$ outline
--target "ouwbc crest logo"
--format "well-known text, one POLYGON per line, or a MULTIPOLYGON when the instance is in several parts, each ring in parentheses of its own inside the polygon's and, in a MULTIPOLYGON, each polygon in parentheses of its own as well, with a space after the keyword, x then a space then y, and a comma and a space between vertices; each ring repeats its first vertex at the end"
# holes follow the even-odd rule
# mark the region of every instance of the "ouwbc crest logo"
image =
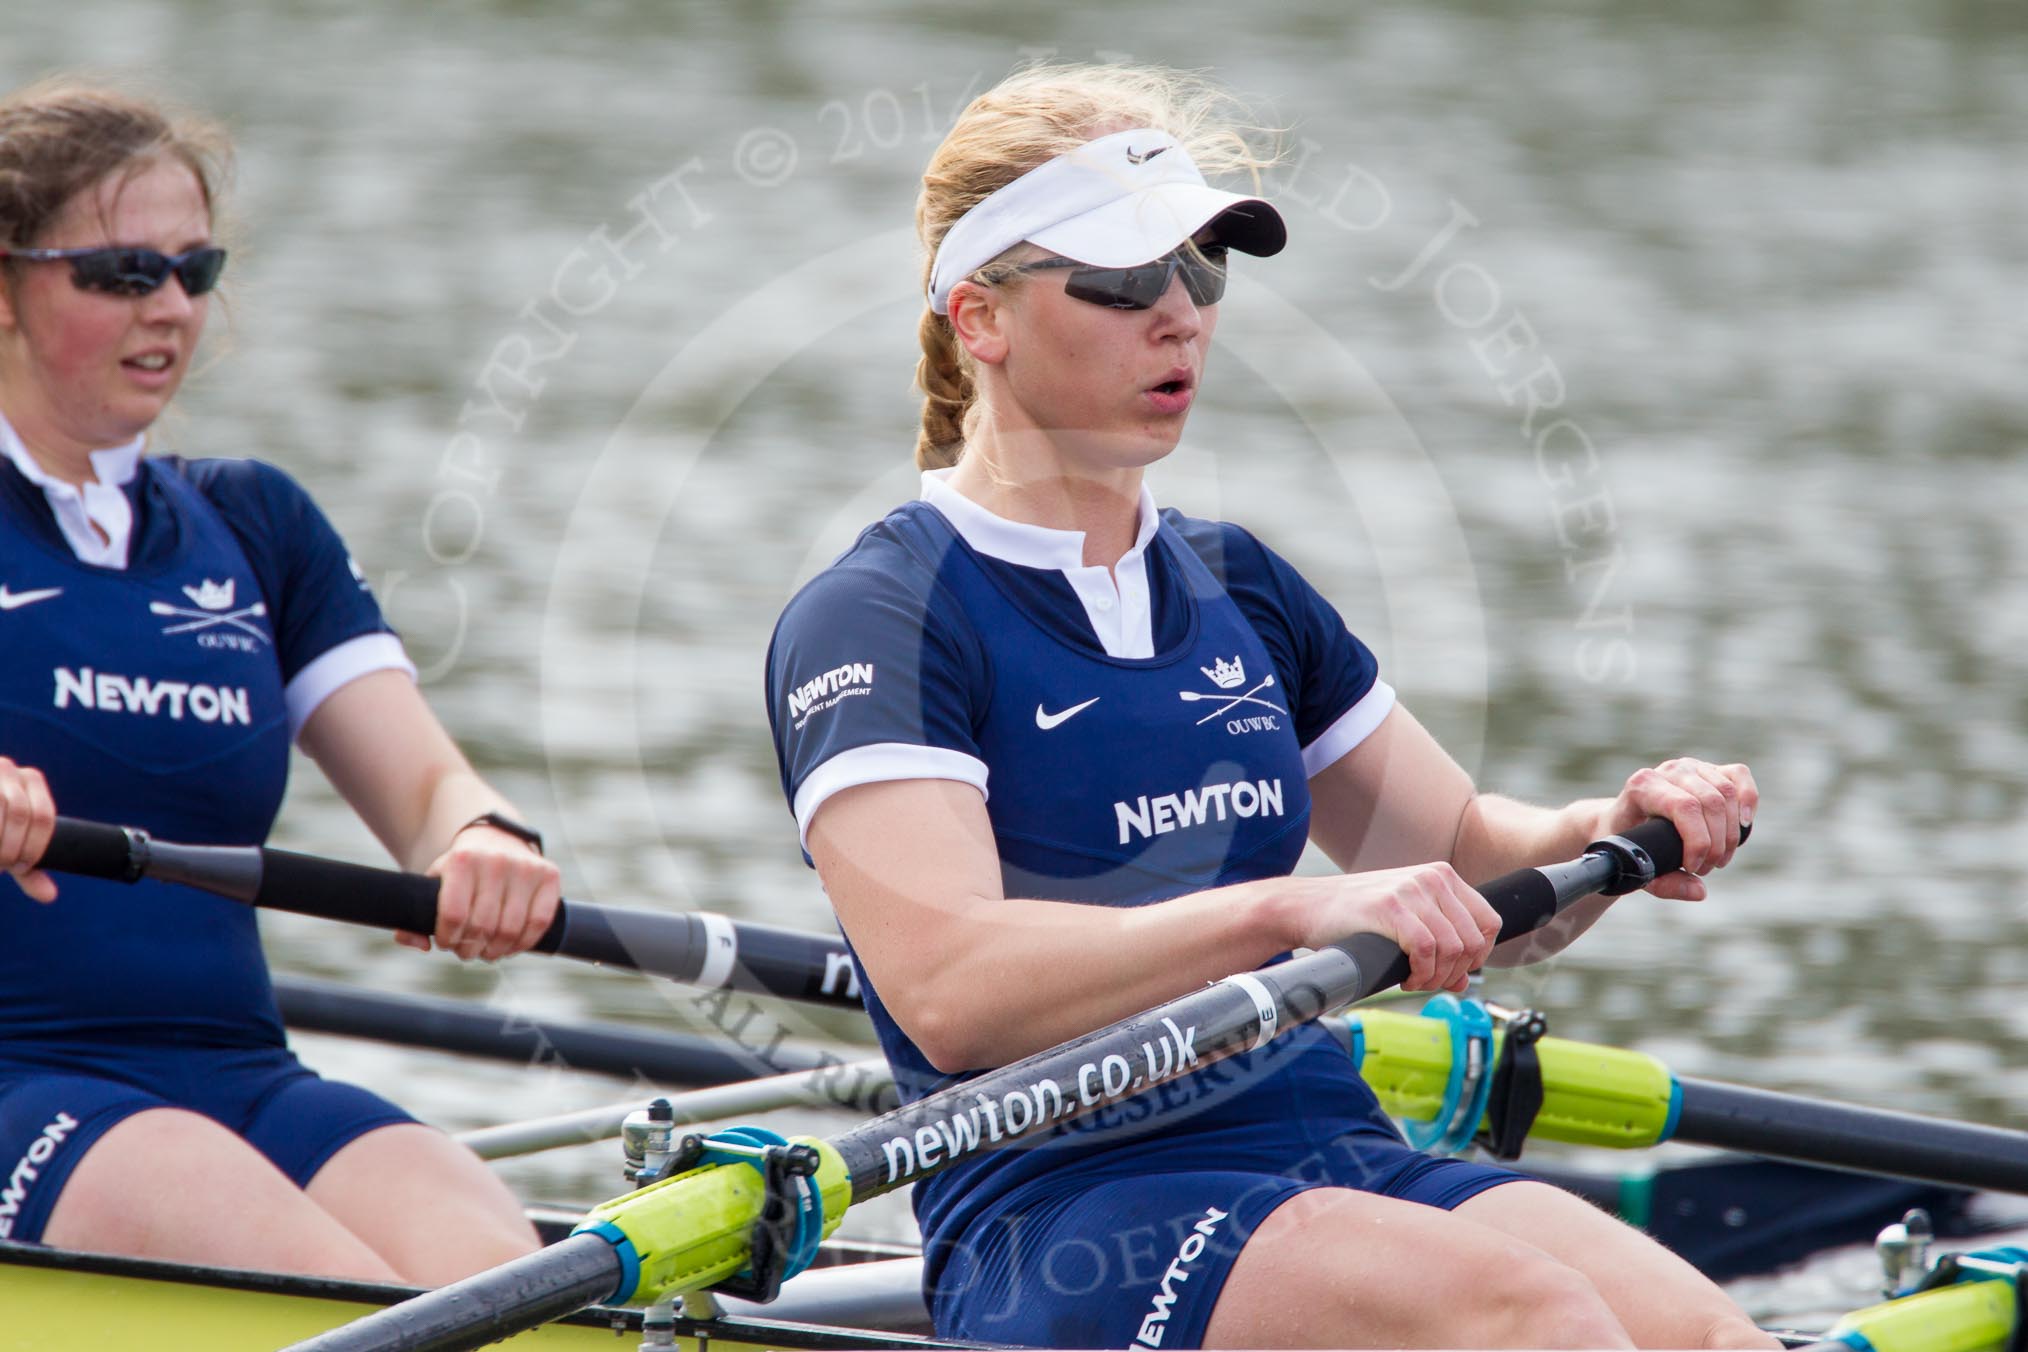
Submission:
POLYGON ((1273 715, 1287 716, 1287 709, 1259 696, 1261 691, 1276 688, 1276 677, 1272 672, 1244 691, 1237 690, 1247 679, 1242 655, 1237 654, 1230 662, 1215 656, 1212 666, 1198 668, 1218 689, 1213 692, 1186 690, 1178 692, 1180 699, 1188 703, 1211 703, 1218 706, 1195 721, 1198 727, 1227 716, 1242 704, 1258 706, 1271 712, 1267 714, 1227 719, 1226 732, 1236 735, 1259 731, 1277 731, 1281 725, 1273 715))
POLYGON ((236 579, 228 578, 223 583, 207 578, 194 585, 180 588, 195 609, 160 600, 150 602, 149 611, 153 615, 178 621, 162 629, 163 635, 193 634, 199 646, 253 652, 270 641, 267 631, 254 621, 268 614, 263 601, 235 609, 236 579))
POLYGON ((206 578, 196 586, 187 586, 182 589, 184 593, 195 605, 208 612, 216 612, 231 609, 235 595, 236 579, 228 579, 222 584, 206 578))
POLYGON ((1198 669, 1221 690, 1232 689, 1244 683, 1245 673, 1242 656, 1237 655, 1230 663, 1215 657, 1212 667, 1198 669))

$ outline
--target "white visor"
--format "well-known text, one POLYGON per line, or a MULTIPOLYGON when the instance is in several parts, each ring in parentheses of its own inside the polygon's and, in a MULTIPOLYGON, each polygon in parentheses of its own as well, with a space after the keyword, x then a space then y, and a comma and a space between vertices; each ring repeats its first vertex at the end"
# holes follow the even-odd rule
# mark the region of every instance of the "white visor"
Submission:
POLYGON ((1185 149, 1168 132, 1142 128, 1101 137, 1047 162, 1002 187, 960 218, 945 235, 932 268, 927 300, 934 313, 947 314, 951 288, 1020 242, 1031 242, 1055 254, 1099 267, 1130 267, 1166 255, 1211 222, 1218 222, 1217 242, 1260 257, 1277 253, 1286 243, 1286 227, 1277 210, 1265 201, 1209 187, 1185 149))

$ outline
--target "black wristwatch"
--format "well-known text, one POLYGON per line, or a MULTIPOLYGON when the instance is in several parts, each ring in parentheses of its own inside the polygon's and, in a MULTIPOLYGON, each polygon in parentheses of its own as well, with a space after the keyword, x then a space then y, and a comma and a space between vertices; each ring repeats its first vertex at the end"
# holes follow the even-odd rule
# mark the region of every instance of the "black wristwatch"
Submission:
POLYGON ((455 835, 476 826, 488 826, 518 838, 533 848, 538 855, 544 855, 543 839, 540 833, 502 813, 490 811, 476 817, 459 828, 455 835))

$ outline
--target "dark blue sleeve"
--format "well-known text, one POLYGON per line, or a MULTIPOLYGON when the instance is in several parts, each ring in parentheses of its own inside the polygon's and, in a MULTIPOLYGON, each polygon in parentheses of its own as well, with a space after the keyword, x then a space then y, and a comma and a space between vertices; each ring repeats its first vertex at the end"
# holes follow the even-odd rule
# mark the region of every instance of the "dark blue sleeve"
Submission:
POLYGON ((1308 749, 1376 686, 1378 662, 1371 650, 1349 630, 1339 612, 1287 561, 1238 525, 1181 518, 1173 521, 1187 542, 1212 569, 1265 643, 1294 700, 1291 710, 1300 745, 1308 749))
POLYGON ((984 786, 985 765, 976 739, 974 712, 990 697, 989 676, 975 634, 935 604, 940 595, 932 580, 886 562, 857 562, 850 556, 814 579, 791 601, 778 622, 767 658, 768 710, 784 792, 805 830, 815 804, 804 804, 804 791, 827 765, 835 766, 830 778, 819 777, 815 791, 836 791, 839 757, 858 752, 848 783, 919 778, 958 778, 984 786))
POLYGON ((345 642, 367 634, 392 632, 367 584, 332 524, 300 485, 280 469, 256 460, 207 459, 184 462, 184 474, 209 498, 236 535, 253 568, 270 609, 285 684, 318 657, 345 642))

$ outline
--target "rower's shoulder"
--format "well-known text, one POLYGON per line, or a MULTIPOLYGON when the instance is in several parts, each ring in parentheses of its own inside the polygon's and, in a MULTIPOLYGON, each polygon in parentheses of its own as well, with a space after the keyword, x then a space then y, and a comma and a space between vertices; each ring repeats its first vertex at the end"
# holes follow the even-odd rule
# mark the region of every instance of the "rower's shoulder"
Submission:
POLYGON ((307 508, 315 511, 314 500, 296 479, 279 467, 259 459, 222 457, 188 458, 178 455, 164 455, 151 460, 158 471, 177 474, 195 487, 229 518, 241 513, 281 518, 307 508))
POLYGON ((1226 586, 1256 584, 1269 580, 1289 566, 1250 530, 1230 521, 1192 517, 1174 508, 1164 508, 1160 513, 1163 525, 1174 533, 1226 586))
POLYGON ((919 669, 926 662, 939 662, 959 680, 972 680, 983 664, 983 641, 941 573, 954 545, 950 530, 927 505, 916 501, 898 508, 862 531, 852 545, 799 589, 782 611, 770 641, 767 662, 772 679, 837 659, 863 661, 876 652, 887 661, 919 669))
POLYGON ((852 544, 799 590, 788 610, 840 605, 855 606, 907 597, 926 603, 939 591, 938 580, 942 559, 952 543, 949 531, 928 505, 918 501, 901 505, 861 531, 852 544))
POLYGON ((1249 547, 1258 548, 1258 542, 1251 532, 1233 522, 1191 516, 1175 507, 1165 507, 1158 512, 1163 525, 1173 530, 1200 554, 1234 543, 1244 543, 1249 547))

